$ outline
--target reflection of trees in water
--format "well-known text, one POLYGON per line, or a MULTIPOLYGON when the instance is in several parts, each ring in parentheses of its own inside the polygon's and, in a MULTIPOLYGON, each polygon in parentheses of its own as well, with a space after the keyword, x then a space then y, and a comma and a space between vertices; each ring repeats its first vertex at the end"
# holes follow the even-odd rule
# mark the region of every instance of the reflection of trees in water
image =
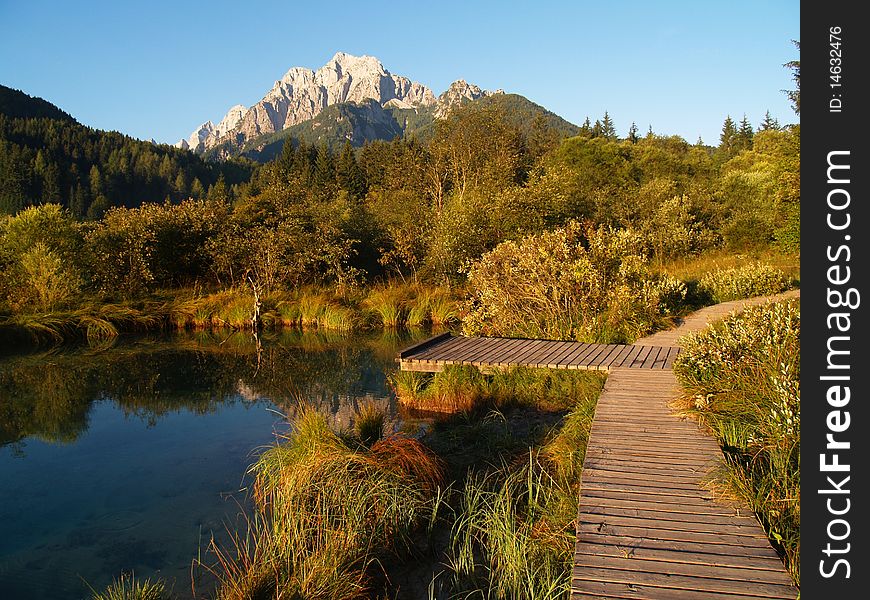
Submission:
POLYGON ((169 412, 185 410, 204 415, 227 403, 269 400, 290 417, 294 414, 301 399, 327 413, 336 426, 350 427, 359 402, 370 401, 392 414, 385 382, 386 371, 396 368, 393 361, 398 349, 423 334, 381 333, 352 336, 290 330, 261 337, 259 357, 254 337, 244 334, 189 333, 165 338, 143 338, 120 342, 103 350, 74 349, 6 358, 0 361, 0 446, 31 436, 54 442, 73 442, 87 429, 89 412, 94 401, 105 399, 113 401, 126 413, 153 423, 169 412))

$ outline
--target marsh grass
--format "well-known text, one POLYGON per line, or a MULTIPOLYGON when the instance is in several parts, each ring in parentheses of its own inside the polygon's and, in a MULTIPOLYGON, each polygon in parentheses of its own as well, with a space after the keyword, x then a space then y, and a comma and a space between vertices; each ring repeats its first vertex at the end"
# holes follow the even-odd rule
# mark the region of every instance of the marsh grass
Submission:
POLYGON ((234 543, 224 548, 213 544, 216 563, 209 567, 219 580, 218 598, 231 599, 267 597, 308 598, 361 598, 369 596, 370 568, 383 557, 408 553, 417 535, 434 519, 442 500, 443 466, 434 455, 418 441, 396 435, 380 439, 368 446, 355 434, 338 434, 329 428, 324 417, 311 408, 302 408, 293 422, 293 432, 265 451, 252 468, 253 496, 257 509, 244 534, 237 534, 234 543))
POLYGON ((595 406, 604 378, 599 373, 575 371, 558 374, 554 379, 534 368, 502 374, 499 383, 489 382, 505 400, 511 392, 530 384, 534 390, 528 394, 543 394, 544 403, 533 407, 524 397, 502 402, 508 412, 491 411, 485 418, 470 416, 468 425, 475 443, 467 445, 466 454, 488 442, 500 450, 500 466, 489 468, 478 458, 467 477, 460 497, 446 561, 447 573, 438 581, 449 597, 467 598, 530 599, 566 598, 569 592, 577 498, 583 461, 595 406), (547 433, 529 431, 518 445, 513 415, 519 414, 524 422, 532 411, 544 408, 561 416, 560 423, 547 433), (510 425, 505 430, 491 421, 497 416, 510 425), (524 456, 516 453, 517 446, 526 443, 524 456), (495 438, 502 429, 506 435, 500 440, 495 438))
POLYGON ((371 290, 365 300, 364 304, 376 318, 381 325, 386 328, 396 328, 405 324, 408 316, 408 292, 403 288, 376 288, 371 290))
POLYGON ((100 592, 92 590, 91 600, 169 600, 171 596, 163 581, 159 580, 153 582, 149 579, 137 580, 133 574, 125 573, 100 592))
POLYGON ((386 423, 386 414, 372 402, 367 402, 358 407, 354 424, 354 432, 363 445, 370 448, 375 443, 382 439, 384 435, 384 430, 386 423))
POLYGON ((673 366, 685 392, 674 406, 708 425, 721 444, 727 468, 721 469, 713 481, 716 488, 723 495, 743 498, 756 514, 774 546, 779 549, 796 585, 800 580, 800 311, 798 302, 785 302, 750 308, 684 340, 684 350, 673 366))

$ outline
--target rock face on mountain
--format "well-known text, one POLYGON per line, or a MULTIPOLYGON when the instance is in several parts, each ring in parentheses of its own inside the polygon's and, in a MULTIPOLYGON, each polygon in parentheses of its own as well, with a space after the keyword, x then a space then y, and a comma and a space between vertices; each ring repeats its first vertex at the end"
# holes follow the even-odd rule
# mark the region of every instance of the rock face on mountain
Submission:
POLYGON ((345 103, 362 104, 373 100, 387 108, 409 109, 434 107, 436 115, 444 116, 453 106, 491 94, 462 80, 455 82, 437 99, 429 88, 408 78, 391 74, 378 59, 370 56, 354 56, 338 51, 327 64, 315 71, 301 67, 291 68, 258 103, 249 108, 240 105, 234 106, 217 126, 208 121, 195 130, 188 139, 179 141, 176 146, 202 152, 229 140, 238 145, 256 137, 280 131, 314 118, 329 106, 345 103))
POLYGON ((505 93, 500 89, 493 92, 484 90, 473 84, 469 84, 465 80, 461 79, 452 83, 447 90, 438 97, 435 115, 438 119, 445 116, 455 107, 467 102, 473 101, 488 96, 505 93))

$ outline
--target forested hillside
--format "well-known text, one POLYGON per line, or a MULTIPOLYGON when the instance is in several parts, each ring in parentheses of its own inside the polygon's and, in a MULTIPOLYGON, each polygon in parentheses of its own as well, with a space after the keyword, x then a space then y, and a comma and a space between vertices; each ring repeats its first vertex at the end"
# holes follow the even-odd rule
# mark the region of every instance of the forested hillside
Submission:
MULTIPOLYGON (((391 278, 446 283, 464 282, 469 265, 504 241, 517 240, 578 221, 587 227, 629 230, 641 240, 643 255, 661 262, 722 247, 739 253, 774 247, 790 252, 799 251, 799 127, 780 128, 770 120, 757 127, 726 119, 719 147, 713 148, 654 133, 620 140, 608 115, 566 139, 543 118, 521 127, 498 103, 471 103, 438 122, 428 142, 398 138, 390 142, 375 141, 355 150, 349 142, 335 153, 325 145, 285 144, 276 161, 254 168, 249 180, 232 187, 216 183, 207 194, 204 182, 216 180, 225 167, 202 163, 193 155, 54 120, 3 119, 5 170, 17 165, 32 176, 16 179, 44 204, 56 202, 62 207, 31 209, 0 223, 0 264, 5 272, 3 294, 9 306, 23 306, 36 297, 34 278, 45 277, 43 266, 58 262, 57 273, 37 286, 58 286, 53 302, 65 302, 83 293, 101 292, 125 295, 194 284, 222 288, 254 281, 266 291, 312 284, 345 288, 391 278), (97 216, 92 208, 99 197, 125 207, 109 210, 101 220, 84 226, 75 223, 82 213, 97 216), (193 198, 174 204, 140 204, 144 199, 193 198), (72 189, 72 203, 62 192, 72 189), (33 150, 44 139, 45 149, 33 150)), ((4 198, 9 212, 11 195, 8 176, 4 198)))
POLYGON ((14 214, 28 206, 55 202, 68 209, 75 218, 98 219, 112 206, 135 207, 145 202, 178 201, 189 198, 206 198, 210 191, 214 196, 227 186, 247 180, 251 168, 242 162, 208 163, 191 153, 168 146, 142 141, 114 132, 99 131, 82 125, 50 103, 0 85, 0 214, 14 214))

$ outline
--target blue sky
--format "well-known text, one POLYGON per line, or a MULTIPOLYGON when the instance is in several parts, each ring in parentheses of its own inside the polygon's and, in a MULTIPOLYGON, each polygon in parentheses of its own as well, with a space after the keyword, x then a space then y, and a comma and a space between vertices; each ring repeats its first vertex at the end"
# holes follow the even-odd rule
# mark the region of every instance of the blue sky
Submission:
POLYGON ((337 51, 377 56, 389 71, 422 82, 439 95, 454 79, 463 78, 484 88, 519 93, 579 125, 588 114, 593 121, 607 110, 623 136, 633 120, 644 133, 650 125, 657 132, 715 144, 727 113, 738 121, 744 114, 757 126, 767 110, 783 124, 798 120, 781 90, 792 87, 790 71, 781 65, 799 56, 790 40, 799 38, 799 0, 707 2, 691 1, 643 1, 425 2, 183 2, 0 0, 0 83, 49 100, 86 125, 162 142, 175 142, 207 119, 219 120, 232 104, 255 104, 292 65, 318 69, 337 51))

